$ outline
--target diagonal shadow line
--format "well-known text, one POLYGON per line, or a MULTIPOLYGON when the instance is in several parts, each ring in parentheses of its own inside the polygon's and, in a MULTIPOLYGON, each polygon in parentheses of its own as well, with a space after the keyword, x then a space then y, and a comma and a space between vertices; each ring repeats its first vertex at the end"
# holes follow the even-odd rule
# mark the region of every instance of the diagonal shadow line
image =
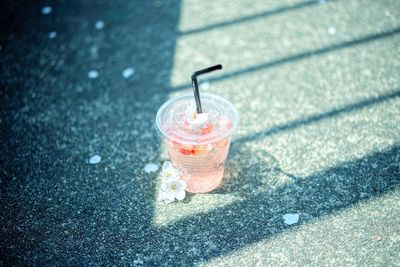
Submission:
MULTIPOLYGON (((207 31, 216 29, 221 27, 225 27, 246 22, 256 20, 260 18, 268 17, 286 12, 292 11, 304 8, 310 6, 314 5, 319 4, 319 0, 313 0, 311 1, 301 2, 293 5, 281 7, 271 10, 266 11, 253 15, 227 21, 222 22, 195 29, 184 31, 179 32, 180 35, 191 35, 201 33, 207 31)), ((329 1, 335 1, 331 0, 329 1)))
MULTIPOLYGON (((171 225, 161 227, 151 235, 152 242, 161 243, 168 247, 186 248, 173 255, 178 262, 189 258, 194 264, 216 258, 250 245, 280 234, 294 227, 311 222, 323 217, 348 208, 360 202, 383 195, 399 188, 400 184, 400 170, 398 166, 398 158, 400 151, 399 145, 374 153, 353 161, 345 162, 339 165, 297 180, 280 188, 252 195, 245 199, 211 211, 182 219, 171 225), (296 226, 288 226, 283 223, 282 215, 289 212, 299 212, 301 216, 300 221, 296 226), (195 250, 190 248, 196 244, 195 250), (375 163, 377 167, 370 167, 375 163)), ((159 250, 160 258, 168 258, 170 252, 159 250)))
MULTIPOLYGON (((390 37, 400 33, 400 26, 391 30, 369 35, 359 38, 337 44, 332 45, 324 47, 319 49, 308 51, 268 62, 246 68, 237 70, 217 77, 208 79, 208 81, 212 82, 224 80, 230 78, 237 76, 246 74, 252 72, 268 69, 277 66, 285 64, 299 61, 313 56, 317 56, 329 53, 334 51, 359 45, 369 42, 384 38, 390 37)), ((179 85, 171 88, 168 90, 175 91, 182 90, 191 87, 191 84, 187 83, 188 84, 179 85)))
POLYGON ((371 98, 355 103, 350 104, 339 108, 335 108, 330 111, 324 113, 313 115, 308 117, 295 120, 285 124, 279 125, 258 133, 240 138, 234 141, 232 145, 239 145, 248 142, 254 141, 272 135, 285 131, 294 129, 299 127, 304 126, 324 120, 333 117, 338 116, 344 113, 348 113, 357 110, 365 108, 369 106, 375 105, 383 102, 400 96, 400 90, 396 90, 379 96, 371 98))

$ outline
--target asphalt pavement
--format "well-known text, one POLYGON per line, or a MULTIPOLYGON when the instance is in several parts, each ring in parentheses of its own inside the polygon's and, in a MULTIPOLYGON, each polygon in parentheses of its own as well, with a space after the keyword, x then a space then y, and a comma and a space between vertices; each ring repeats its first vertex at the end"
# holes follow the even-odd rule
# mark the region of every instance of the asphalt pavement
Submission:
POLYGON ((400 237, 400 1, 328 1, 287 0, 279 1, 162 1, 158 0, 138 1, 7 1, 1 3, 0 48, 0 180, 1 196, 0 265, 47 266, 101 265, 164 266, 399 266, 400 237), (199 80, 201 91, 217 94, 230 100, 240 112, 241 122, 233 137, 223 185, 213 192, 206 194, 188 194, 185 200, 167 205, 156 200, 159 189, 159 172, 145 172, 145 166, 150 163, 160 166, 169 157, 154 127, 155 115, 159 107, 170 98, 191 92, 190 75, 192 71, 222 63, 223 69, 199 80))

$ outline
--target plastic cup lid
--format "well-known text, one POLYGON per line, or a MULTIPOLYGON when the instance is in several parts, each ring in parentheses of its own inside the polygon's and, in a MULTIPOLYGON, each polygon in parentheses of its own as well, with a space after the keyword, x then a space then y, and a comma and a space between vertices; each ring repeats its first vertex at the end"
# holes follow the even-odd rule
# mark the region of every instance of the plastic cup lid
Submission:
POLYGON ((171 141, 183 144, 208 144, 222 139, 231 135, 238 125, 239 121, 239 116, 235 107, 227 100, 216 95, 204 93, 201 96, 203 109, 203 113, 199 114, 196 111, 196 105, 192 94, 184 95, 170 100, 163 104, 157 112, 156 121, 156 129, 161 137, 171 141))

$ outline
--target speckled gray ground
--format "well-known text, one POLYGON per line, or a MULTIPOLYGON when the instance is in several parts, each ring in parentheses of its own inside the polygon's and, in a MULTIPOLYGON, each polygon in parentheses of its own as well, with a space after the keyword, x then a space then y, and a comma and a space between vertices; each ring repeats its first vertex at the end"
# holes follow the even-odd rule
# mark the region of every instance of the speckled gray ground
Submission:
POLYGON ((0 122, 1 134, 0 176, 1 196, 0 265, 62 265, 229 266, 289 266, 293 265, 334 266, 399 266, 400 238, 400 1, 309 1, 305 0, 261 1, 76 1, 5 1, 1 3, 0 76, 0 122), (165 100, 191 90, 187 79, 192 71, 217 63, 223 64, 224 70, 208 78, 209 85, 201 89, 226 97, 236 105, 241 115, 242 123, 234 137, 224 185, 213 193, 188 196, 183 202, 167 205, 157 202, 157 173, 147 174, 143 167, 150 162, 161 165, 168 157, 153 127, 155 112, 165 100), (287 213, 300 214, 299 222, 291 226, 284 224, 282 216, 287 213), (135 69, 134 75, 125 80, 121 74, 128 66, 135 69), (103 158, 99 164, 89 164, 90 157, 97 154, 103 158), (52 5, 51 14, 41 14, 41 7, 52 5), (89 70, 98 70, 97 79, 88 79, 89 70), (104 21, 104 29, 95 29, 97 20, 104 21), (54 39, 49 37, 51 31, 58 32, 54 39))

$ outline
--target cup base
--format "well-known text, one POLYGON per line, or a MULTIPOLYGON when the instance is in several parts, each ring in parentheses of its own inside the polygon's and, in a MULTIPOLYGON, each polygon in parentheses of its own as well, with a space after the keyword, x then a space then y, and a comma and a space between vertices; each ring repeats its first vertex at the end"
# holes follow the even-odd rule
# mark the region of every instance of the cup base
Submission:
POLYGON ((186 191, 192 193, 207 193, 212 191, 219 187, 222 181, 224 172, 224 169, 216 171, 215 171, 211 173, 201 174, 203 175, 192 175, 189 179, 185 179, 187 183, 186 191))

